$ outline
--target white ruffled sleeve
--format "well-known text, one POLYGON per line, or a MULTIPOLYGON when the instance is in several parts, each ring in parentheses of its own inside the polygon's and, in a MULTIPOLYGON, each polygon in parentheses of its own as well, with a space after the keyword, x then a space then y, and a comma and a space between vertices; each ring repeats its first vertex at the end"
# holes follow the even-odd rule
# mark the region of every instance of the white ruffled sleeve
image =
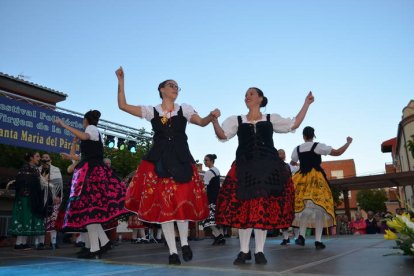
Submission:
POLYGON ((329 155, 331 153, 332 149, 332 147, 322 143, 318 143, 318 144, 315 148, 315 153, 322 155, 329 155))
POLYGON ((218 139, 223 142, 224 142, 232 138, 237 134, 238 128, 238 121, 237 116, 230 116, 222 123, 221 127, 223 130, 226 137, 226 139, 218 139))
POLYGON ((274 113, 270 115, 270 120, 273 126, 273 128, 274 132, 279 133, 295 132, 295 130, 292 130, 292 127, 295 122, 295 117, 293 118, 284 118, 277 114, 274 113))
MULTIPOLYGON (((85 130, 85 133, 89 134, 89 140, 95 141, 99 141, 99 132, 98 128, 94 125, 88 125, 85 130)), ((102 141, 102 136, 101 139, 102 141)))
POLYGON ((297 147, 295 147, 292 152, 291 156, 291 160, 294 162, 298 162, 299 161, 299 157, 297 151, 297 147))
POLYGON ((180 106, 182 107, 183 115, 187 120, 189 123, 191 119, 191 118, 194 114, 198 114, 191 105, 189 105, 184 103, 180 106))
POLYGON ((152 106, 139 106, 141 107, 142 117, 142 118, 148 120, 146 121, 151 121, 154 117, 154 107, 152 106))

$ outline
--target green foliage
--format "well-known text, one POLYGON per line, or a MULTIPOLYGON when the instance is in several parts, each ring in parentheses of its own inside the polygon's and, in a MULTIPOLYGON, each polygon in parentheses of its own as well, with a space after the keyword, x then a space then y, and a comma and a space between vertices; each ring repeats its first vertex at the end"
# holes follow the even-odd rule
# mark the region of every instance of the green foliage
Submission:
POLYGON ((367 212, 368 211, 373 211, 374 213, 379 212, 385 212, 387 211, 385 203, 388 200, 385 191, 381 189, 377 189, 379 190, 362 190, 358 192, 357 197, 357 201, 360 207, 367 212))
MULTIPOLYGON (((151 141, 142 139, 137 144, 137 153, 132 153, 127 150, 123 150, 104 148, 104 156, 111 159, 112 166, 119 177, 123 178, 136 169, 142 158, 148 151, 152 145, 151 141)), ((1 154, 0 163, 0 167, 7 168, 13 168, 18 169, 22 167, 24 163, 24 156, 26 152, 35 151, 42 154, 47 152, 30 149, 0 144, 0 150, 1 154)), ((67 175, 67 168, 71 163, 70 161, 62 159, 58 153, 48 153, 51 157, 53 165, 60 168, 62 175, 67 175)))
MULTIPOLYGON (((142 139, 138 139, 136 147, 136 153, 132 153, 127 150, 119 150, 115 148, 104 148, 104 157, 111 159, 111 165, 119 177, 123 178, 127 176, 131 172, 136 170, 144 155, 148 152, 152 145, 152 140, 142 139)), ((143 127, 138 132, 139 136, 148 136, 143 127)))
MULTIPOLYGON (((40 151, 32 149, 12 146, 0 144, 0 151, 2 155, 0 159, 0 167, 9 168, 13 168, 18 169, 22 167, 25 162, 24 157, 25 153, 30 152, 39 152, 40 156, 46 151, 40 151)), ((66 174, 66 168, 70 165, 70 161, 63 160, 58 153, 48 153, 52 160, 52 164, 57 167, 61 169, 62 174, 66 174)))
POLYGON ((142 159, 145 153, 142 149, 138 149, 136 153, 132 153, 127 150, 122 150, 106 148, 105 147, 104 152, 105 157, 110 159, 112 168, 114 169, 118 176, 122 178, 129 174, 131 171, 135 170, 142 159))
POLYGON ((407 146, 407 148, 411 153, 414 158, 414 135, 411 135, 411 139, 407 141, 406 148, 407 146))
POLYGON ((330 187, 333 198, 335 206, 339 206, 342 202, 341 198, 340 200, 341 192, 338 188, 331 186, 330 187))

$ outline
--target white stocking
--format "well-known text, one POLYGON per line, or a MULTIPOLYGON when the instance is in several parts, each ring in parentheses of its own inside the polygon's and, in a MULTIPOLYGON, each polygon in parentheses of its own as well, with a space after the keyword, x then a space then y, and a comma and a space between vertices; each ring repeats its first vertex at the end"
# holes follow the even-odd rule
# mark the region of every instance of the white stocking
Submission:
POLYGON ((264 248, 264 246, 267 234, 267 230, 258 229, 254 229, 255 239, 255 253, 263 252, 264 248))
POLYGON ((52 230, 50 233, 51 241, 52 244, 56 244, 56 240, 57 234, 56 230, 52 230))
POLYGON ((221 233, 222 235, 222 231, 219 231, 221 230, 216 227, 218 226, 210 226, 210 227, 212 231, 213 236, 216 237, 218 237, 221 233))
POLYGON ((27 243, 27 236, 17 236, 16 241, 16 245, 25 244, 27 243))
POLYGON ((89 236, 87 232, 83 232, 79 235, 83 238, 81 238, 85 244, 85 248, 86 248, 90 249, 91 247, 89 236))
POLYGON ((309 219, 313 215, 313 211, 307 208, 305 208, 302 212, 300 218, 299 226, 300 224, 299 234, 305 238, 306 234, 307 227, 307 223, 309 219))
POLYGON ((144 228, 140 228, 139 230, 138 228, 139 233, 139 237, 142 238, 144 238, 144 240, 146 236, 145 233, 145 229, 144 228))
POLYGON ((91 224, 86 226, 87 229, 90 242, 90 252, 96 252, 100 249, 99 244, 99 238, 97 226, 99 224, 91 224))
POLYGON ((323 229, 323 224, 324 215, 322 211, 320 210, 315 210, 315 241, 320 242, 321 242, 322 233, 323 229))
POLYGON ((175 239, 175 235, 174 222, 165 222, 167 223, 162 223, 161 225, 164 235, 166 242, 169 248, 170 254, 170 255, 175 254, 177 254, 177 249, 175 239))
POLYGON ((98 235, 100 243, 101 247, 102 246, 106 245, 109 241, 109 240, 104 230, 103 229, 101 224, 97 224, 96 228, 97 230, 98 235))
POLYGON ((252 231, 252 228, 247 228, 249 229, 239 229, 239 235, 240 247, 240 251, 244 253, 248 253, 249 251, 249 247, 250 239, 252 231))
POLYGON ((40 236, 35 236, 35 245, 39 245, 37 244, 42 243, 44 244, 45 236, 43 235, 38 235, 40 236))
POLYGON ((188 224, 189 224, 188 221, 177 221, 177 224, 180 238, 181 246, 189 245, 188 244, 188 231, 189 233, 188 224))
POLYGON ((284 239, 286 240, 289 239, 289 233, 288 229, 284 229, 282 232, 283 238, 284 239))
POLYGON ((161 238, 162 240, 162 230, 163 229, 159 228, 157 230, 157 235, 156 239, 160 240, 161 238))

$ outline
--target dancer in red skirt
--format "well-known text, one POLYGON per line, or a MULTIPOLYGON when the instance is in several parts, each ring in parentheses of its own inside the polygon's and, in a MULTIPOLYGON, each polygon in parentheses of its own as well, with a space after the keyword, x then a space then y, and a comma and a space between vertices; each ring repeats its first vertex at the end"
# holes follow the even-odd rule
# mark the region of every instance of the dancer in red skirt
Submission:
POLYGON ((273 132, 282 133, 290 132, 299 127, 305 116, 310 105, 315 99, 310 91, 303 106, 295 118, 283 118, 277 114, 262 114, 259 109, 266 106, 267 99, 261 90, 253 87, 248 89, 245 96, 245 102, 249 111, 247 115, 232 116, 225 120, 221 127, 215 119, 213 123, 215 132, 219 139, 228 140, 237 134, 239 143, 236 153, 236 159, 226 177, 220 191, 217 203, 216 223, 239 228, 240 252, 234 262, 235 265, 240 265, 251 259, 249 244, 251 234, 254 229, 256 247, 255 252, 255 264, 266 264, 267 262, 263 252, 267 231, 272 229, 289 227, 294 217, 294 196, 293 183, 284 163, 279 157, 273 142, 273 132))
POLYGON ((125 184, 113 173, 112 169, 105 165, 103 161, 103 141, 100 133, 97 127, 101 113, 96 110, 91 110, 84 114, 83 125, 86 131, 84 132, 65 124, 60 118, 54 122, 59 126, 69 131, 81 140, 80 148, 81 150, 81 159, 74 171, 69 199, 65 215, 63 227, 64 231, 70 231, 77 232, 87 230, 91 246, 90 251, 83 254, 78 255, 79 258, 101 258, 102 253, 113 247, 103 229, 107 225, 111 225, 123 216, 127 216, 128 212, 124 208, 124 204, 126 189, 125 184))
POLYGON ((127 104, 124 91, 124 73, 122 67, 115 71, 118 79, 118 105, 120 109, 135 116, 146 119, 151 122, 154 131, 153 146, 140 164, 127 190, 125 205, 127 209, 137 214, 139 219, 146 222, 161 224, 164 235, 170 251, 169 264, 181 264, 175 241, 174 222, 177 222, 181 243, 181 248, 184 261, 192 260, 192 252, 188 244, 188 221, 203 221, 209 215, 208 203, 204 185, 199 175, 193 158, 189 150, 185 130, 188 122, 204 127, 220 115, 219 110, 215 110, 202 119, 191 106, 184 104, 180 105, 175 103, 180 89, 174 80, 166 80, 159 84, 158 89, 162 103, 154 107, 127 104))

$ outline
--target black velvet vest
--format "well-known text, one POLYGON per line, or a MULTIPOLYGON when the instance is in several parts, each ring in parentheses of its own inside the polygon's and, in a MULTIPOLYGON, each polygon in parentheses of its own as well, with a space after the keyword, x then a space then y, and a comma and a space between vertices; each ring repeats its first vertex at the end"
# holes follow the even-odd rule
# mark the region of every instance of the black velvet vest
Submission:
POLYGON ((303 176, 304 175, 310 172, 313 168, 318 171, 320 171, 324 176, 326 180, 326 175, 322 167, 321 166, 322 160, 321 155, 318 154, 314 152, 314 150, 318 144, 317 142, 312 145, 312 146, 310 151, 304 152, 300 152, 299 150, 299 146, 297 146, 297 151, 299 159, 300 165, 300 172, 303 176))
POLYGON ((189 147, 187 142, 188 138, 185 132, 187 124, 187 121, 183 114, 181 106, 176 116, 173 116, 164 123, 161 121, 162 117, 160 117, 158 112, 154 107, 154 117, 151 121, 152 127, 154 132, 153 143, 152 147, 144 159, 155 164, 155 168, 156 172, 159 177, 173 177, 175 181, 183 183, 190 181, 192 177, 192 166, 195 162, 189 150, 189 147))
POLYGON ((101 140, 101 136, 99 132, 99 137, 98 141, 86 140, 81 140, 80 146, 81 156, 82 161, 90 161, 95 160, 104 162, 103 161, 103 154, 104 156, 103 144, 101 140))
POLYGON ((253 198, 275 196, 281 195, 289 177, 288 173, 285 168, 284 162, 279 157, 273 142, 273 127, 270 121, 270 115, 267 113, 267 120, 258 122, 255 125, 250 123, 242 123, 241 115, 238 118, 239 126, 237 132, 239 143, 236 153, 236 173, 238 184, 237 197, 241 200, 245 200, 253 198))

